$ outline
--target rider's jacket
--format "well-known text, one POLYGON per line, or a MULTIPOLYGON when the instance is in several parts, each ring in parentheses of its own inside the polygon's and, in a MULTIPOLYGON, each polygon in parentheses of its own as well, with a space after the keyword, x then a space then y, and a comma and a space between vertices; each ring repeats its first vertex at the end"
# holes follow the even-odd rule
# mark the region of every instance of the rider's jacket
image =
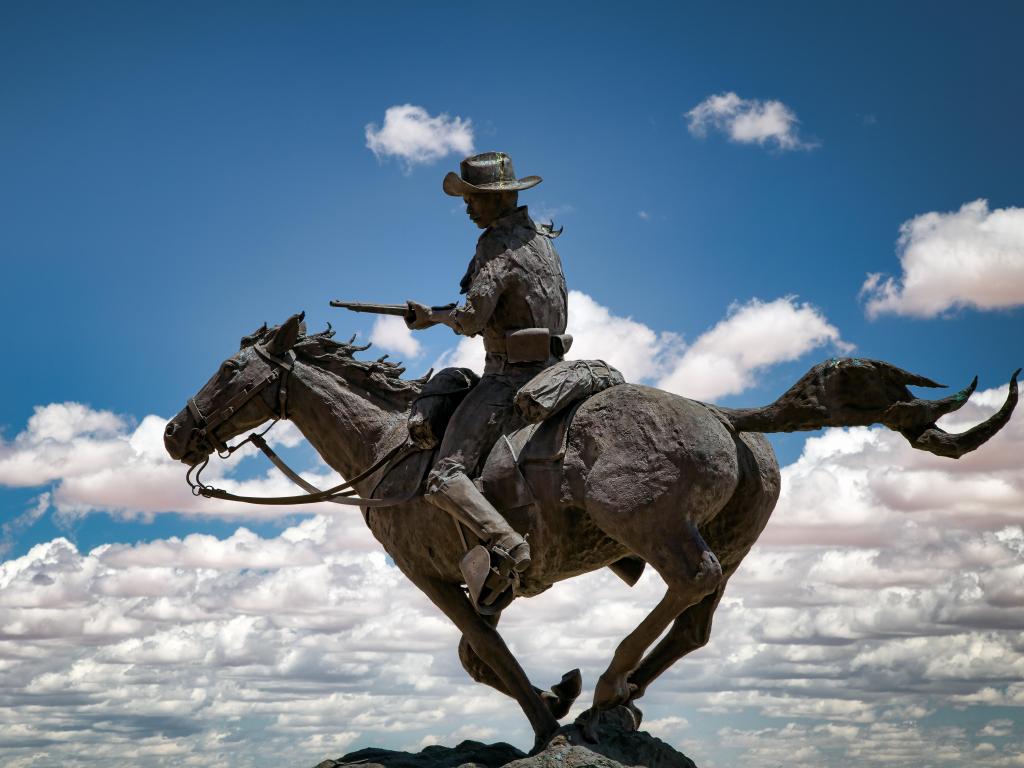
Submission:
POLYGON ((458 333, 469 336, 482 335, 487 353, 485 374, 499 371, 506 366, 505 344, 510 332, 530 328, 543 328, 554 334, 564 334, 567 318, 567 289, 560 258, 552 244, 552 234, 548 228, 538 226, 530 219, 526 206, 521 206, 510 214, 494 222, 479 238, 474 256, 461 282, 461 292, 466 296, 464 305, 452 310, 452 316, 458 333))

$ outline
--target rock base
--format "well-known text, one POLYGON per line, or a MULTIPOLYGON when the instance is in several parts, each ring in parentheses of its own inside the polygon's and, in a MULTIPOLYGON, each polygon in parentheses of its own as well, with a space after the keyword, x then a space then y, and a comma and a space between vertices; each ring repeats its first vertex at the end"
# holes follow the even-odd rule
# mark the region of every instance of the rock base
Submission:
POLYGON ((636 766, 647 768, 697 768, 693 761, 656 737, 629 727, 632 719, 626 710, 622 713, 612 710, 601 715, 596 728, 599 741, 593 744, 585 739, 579 726, 573 724, 561 728, 542 751, 530 756, 507 743, 500 742, 488 745, 473 741, 465 741, 454 747, 430 746, 415 754, 372 748, 356 751, 338 759, 322 761, 316 768, 429 768, 628 768, 636 766))

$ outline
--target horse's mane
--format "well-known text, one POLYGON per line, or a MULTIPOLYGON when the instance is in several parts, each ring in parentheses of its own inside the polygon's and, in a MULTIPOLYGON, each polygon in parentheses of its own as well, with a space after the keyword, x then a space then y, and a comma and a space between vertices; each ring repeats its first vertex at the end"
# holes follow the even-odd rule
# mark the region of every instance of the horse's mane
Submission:
MULTIPOLYGON (((292 348, 297 356, 314 363, 319 367, 340 375, 348 380, 355 376, 369 388, 409 396, 416 396, 432 373, 428 372, 423 378, 406 380, 400 377, 406 370, 401 363, 389 362, 387 354, 375 360, 361 360, 354 357, 354 353, 368 350, 372 344, 355 345, 355 334, 346 342, 336 341, 330 323, 323 332, 306 335, 305 323, 301 323, 299 337, 292 348)), ((265 325, 240 340, 242 348, 267 340, 281 326, 269 327, 265 325)))

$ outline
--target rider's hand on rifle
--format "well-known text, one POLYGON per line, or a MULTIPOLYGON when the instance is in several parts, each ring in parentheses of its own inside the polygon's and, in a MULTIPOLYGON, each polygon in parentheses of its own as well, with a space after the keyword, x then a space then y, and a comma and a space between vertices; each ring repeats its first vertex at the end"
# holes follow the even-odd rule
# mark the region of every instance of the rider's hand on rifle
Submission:
POLYGON ((434 312, 431 308, 411 300, 407 301, 408 308, 404 316, 405 321, 408 327, 413 330, 422 329, 431 327, 439 322, 434 316, 434 312))

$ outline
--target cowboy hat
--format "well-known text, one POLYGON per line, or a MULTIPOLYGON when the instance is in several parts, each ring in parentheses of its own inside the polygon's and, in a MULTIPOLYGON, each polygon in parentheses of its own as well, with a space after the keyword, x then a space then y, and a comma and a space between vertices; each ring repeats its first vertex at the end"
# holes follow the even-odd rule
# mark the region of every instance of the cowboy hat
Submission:
POLYGON ((539 176, 528 176, 521 179, 516 178, 511 159, 507 154, 500 152, 488 152, 466 158, 460 164, 461 177, 450 171, 443 180, 443 191, 450 196, 461 196, 469 194, 497 193, 527 189, 539 184, 542 180, 539 176))

